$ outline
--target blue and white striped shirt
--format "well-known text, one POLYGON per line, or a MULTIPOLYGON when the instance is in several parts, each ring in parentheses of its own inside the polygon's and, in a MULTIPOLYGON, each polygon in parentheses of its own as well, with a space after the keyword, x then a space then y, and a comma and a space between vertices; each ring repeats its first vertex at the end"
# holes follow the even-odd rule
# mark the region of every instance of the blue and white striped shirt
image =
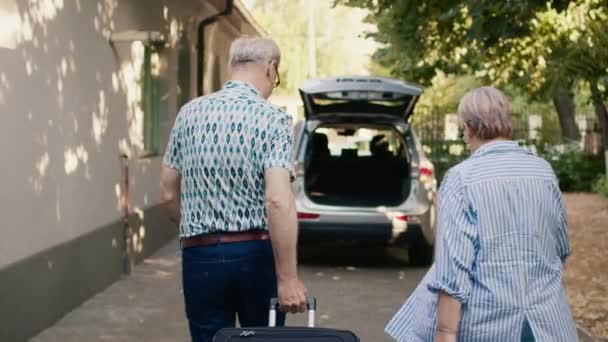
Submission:
POLYGON ((566 212, 555 174, 547 162, 511 141, 504 141, 485 144, 468 159, 450 170, 443 181, 439 196, 439 214, 435 262, 418 286, 385 329, 397 341, 433 341, 436 329, 438 292, 442 290, 462 302, 462 312, 458 332, 458 341, 469 342, 480 341, 520 341, 523 323, 527 319, 537 341, 568 342, 577 340, 575 327, 562 282, 562 267, 569 253, 566 212))

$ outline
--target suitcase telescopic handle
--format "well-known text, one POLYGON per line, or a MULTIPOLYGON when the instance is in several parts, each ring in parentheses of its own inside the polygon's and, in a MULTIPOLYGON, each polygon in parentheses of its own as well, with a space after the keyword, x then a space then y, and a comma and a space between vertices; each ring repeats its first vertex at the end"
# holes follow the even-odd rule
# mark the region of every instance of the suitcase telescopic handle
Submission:
MULTIPOLYGON (((317 306, 317 302, 316 298, 312 297, 308 297, 307 300, 308 322, 308 327, 312 328, 315 327, 315 317, 317 306)), ((270 300, 269 321, 269 327, 276 327, 276 317, 277 311, 279 307, 279 302, 277 298, 273 298, 270 300)))

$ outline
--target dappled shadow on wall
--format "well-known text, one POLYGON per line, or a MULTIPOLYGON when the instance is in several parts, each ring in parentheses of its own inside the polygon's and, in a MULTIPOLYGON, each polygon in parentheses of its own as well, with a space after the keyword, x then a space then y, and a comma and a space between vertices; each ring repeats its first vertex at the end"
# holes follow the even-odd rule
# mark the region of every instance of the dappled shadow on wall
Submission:
MULTIPOLYGON (((115 14, 130 5, 114 0, 92 2, 81 0, 8 0, 0 2, 0 55, 3 66, 0 70, 0 107, 4 113, 10 113, 9 130, 2 140, 9 144, 18 141, 23 155, 15 161, 16 178, 24 177, 34 197, 34 205, 48 204, 50 200, 56 201, 55 216, 58 223, 68 215, 62 201, 74 203, 71 195, 81 192, 89 192, 91 202, 113 200, 118 211, 122 209, 122 175, 118 155, 141 149, 142 133, 139 128, 143 113, 141 107, 141 62, 144 47, 138 42, 111 47, 108 41, 116 27, 115 14), (98 191, 100 186, 86 186, 87 182, 103 184, 106 190, 98 191), (21 170, 31 170, 26 174, 21 170)), ((172 38, 178 35, 181 26, 164 8, 164 25, 172 38)), ((21 180, 15 179, 14 190, 23 191, 21 180)), ((148 172, 148 168, 143 161, 139 174, 148 172)), ((94 208, 84 209, 83 215, 94 208)))
MULTIPOLYGON (((19 1, 12 0, 3 2, 0 8, 0 23, 2 27, 0 41, 3 64, 10 66, 0 71, 0 105, 11 113, 12 132, 7 135, 14 135, 19 144, 23 158, 14 167, 19 171, 29 169, 33 171, 26 179, 34 194, 33 204, 47 204, 54 194, 56 201, 56 220, 62 222, 62 198, 70 202, 69 195, 93 189, 83 184, 105 179, 104 184, 120 176, 118 158, 114 165, 104 165, 100 157, 112 153, 118 155, 118 145, 111 146, 125 137, 123 123, 126 104, 116 101, 124 97, 122 88, 112 87, 112 76, 116 73, 114 63, 108 63, 98 56, 106 50, 110 51, 104 41, 114 25, 111 18, 116 6, 116 1, 105 1, 92 8, 84 7, 83 1, 19 1), (77 46, 85 41, 83 37, 99 40, 99 48, 93 45, 77 46)), ((112 194, 114 189, 110 186, 107 193, 112 194)))
MULTIPOLYGON (((4 0, 0 4, 0 111, 8 117, 0 142, 5 146, 11 146, 12 161, 8 187, 1 199, 9 201, 9 193, 32 194, 20 197, 23 203, 40 214, 26 219, 23 223, 34 225, 54 219, 60 225, 83 224, 90 217, 100 217, 99 208, 114 207, 118 214, 123 208, 124 180, 120 155, 141 149, 142 133, 139 128, 142 114, 141 103, 141 72, 142 44, 137 42, 111 47, 109 39, 116 26, 116 14, 122 10, 128 12, 133 3, 115 0, 90 1, 86 0, 4 0)), ((163 26, 173 39, 181 26, 165 9, 163 26)), ((145 226, 134 227, 133 246, 135 251, 142 250, 145 237, 145 226)), ((138 163, 139 176, 149 172, 149 162, 138 163)), ((22 220, 17 213, 8 212, 8 223, 22 220)), ((143 222, 143 209, 134 207, 134 214, 143 222)), ((74 235, 80 232, 80 227, 69 228, 74 235)), ((150 196, 144 192, 145 204, 150 196)))

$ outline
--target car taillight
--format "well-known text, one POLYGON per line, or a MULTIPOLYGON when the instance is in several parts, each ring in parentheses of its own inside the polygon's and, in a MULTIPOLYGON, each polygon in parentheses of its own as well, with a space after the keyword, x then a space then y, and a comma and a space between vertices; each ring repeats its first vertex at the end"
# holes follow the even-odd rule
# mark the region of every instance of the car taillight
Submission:
POLYGON ((421 167, 420 170, 420 175, 423 176, 431 176, 433 175, 433 171, 429 168, 425 167, 421 167))
POLYGON ((407 222, 409 220, 409 216, 408 215, 400 214, 401 215, 396 215, 394 218, 399 221, 402 221, 407 222))
POLYGON ((419 178, 422 183, 427 184, 431 183, 433 180, 433 171, 431 168, 422 166, 424 167, 420 167, 419 172, 419 178))
POLYGON ((298 213, 297 214, 297 218, 300 220, 315 220, 320 218, 320 214, 310 213, 304 213, 300 212, 298 213))

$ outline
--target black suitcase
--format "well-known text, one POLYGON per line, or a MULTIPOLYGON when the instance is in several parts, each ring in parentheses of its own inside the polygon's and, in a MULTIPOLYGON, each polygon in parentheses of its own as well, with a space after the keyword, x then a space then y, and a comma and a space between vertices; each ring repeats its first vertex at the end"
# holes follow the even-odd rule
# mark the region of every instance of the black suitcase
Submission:
POLYGON ((359 342, 359 338, 350 331, 337 330, 333 329, 315 328, 316 299, 313 298, 308 300, 307 306, 308 312, 308 327, 275 327, 276 323, 276 314, 278 306, 278 300, 272 299, 270 304, 269 323, 269 327, 243 328, 229 328, 220 330, 215 336, 213 342, 277 342, 281 341, 290 342, 359 342))

